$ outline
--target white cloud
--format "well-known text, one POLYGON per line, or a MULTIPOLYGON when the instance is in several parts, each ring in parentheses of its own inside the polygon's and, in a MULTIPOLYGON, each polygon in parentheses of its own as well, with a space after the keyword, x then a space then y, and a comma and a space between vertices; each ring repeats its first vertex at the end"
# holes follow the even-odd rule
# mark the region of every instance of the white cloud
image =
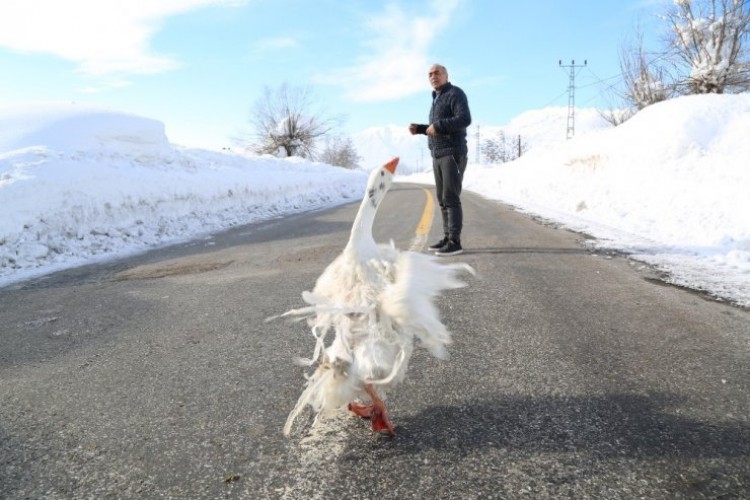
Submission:
POLYGON ((256 43, 256 49, 261 50, 267 50, 288 48, 293 47, 297 45, 297 41, 293 38, 289 37, 276 37, 274 38, 268 38, 260 40, 256 43))
POLYGON ((171 56, 155 54, 148 44, 166 17, 207 6, 235 6, 245 4, 240 0, 152 0, 146 1, 100 0, 1 0, 0 5, 0 45, 19 52, 51 54, 76 63, 84 74, 98 77, 115 74, 147 74, 170 70, 179 66, 179 62, 171 56))
POLYGON ((77 91, 82 94, 96 94, 101 92, 107 90, 114 88, 122 88, 127 87, 132 85, 132 82, 127 80, 116 78, 106 78, 101 81, 95 86, 80 87, 77 91))
POLYGON ((316 82, 324 84, 337 85, 344 88, 346 97, 356 101, 372 101, 395 100, 415 93, 424 91, 427 84, 427 70, 434 61, 430 60, 430 47, 434 40, 444 32, 461 0, 432 0, 429 4, 429 14, 424 16, 415 16, 394 4, 387 5, 385 12, 372 18, 367 24, 366 29, 372 34, 365 44, 368 48, 367 53, 359 58, 356 64, 317 77, 316 82))
POLYGON ((267 53, 295 47, 298 46, 298 42, 295 38, 289 37, 272 37, 270 38, 266 38, 256 41, 251 50, 250 56, 256 58, 263 56, 267 53))

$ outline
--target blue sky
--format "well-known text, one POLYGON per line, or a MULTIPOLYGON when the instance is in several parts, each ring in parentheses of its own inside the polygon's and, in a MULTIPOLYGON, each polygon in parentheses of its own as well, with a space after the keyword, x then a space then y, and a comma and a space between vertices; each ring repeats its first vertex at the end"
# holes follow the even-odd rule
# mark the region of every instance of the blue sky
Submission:
POLYGON ((526 110, 568 105, 568 72, 558 67, 558 60, 589 63, 576 73, 576 104, 581 107, 610 107, 615 103, 607 87, 619 82, 618 51, 642 29, 648 48, 657 48, 663 27, 655 17, 669 5, 669 0, 543 0, 527 2, 496 0, 415 0, 411 1, 339 0, 152 0, 145 2, 123 2, 119 0, 3 0, 0 4, 0 107, 34 101, 57 101, 95 104, 164 121, 170 141, 189 146, 215 148, 232 145, 232 139, 250 130, 249 116, 265 85, 273 89, 284 83, 312 89, 316 104, 313 110, 344 117, 342 133, 354 134, 368 127, 425 122, 430 102, 427 68, 435 61, 447 65, 451 81, 466 90, 475 124, 499 126, 526 110))

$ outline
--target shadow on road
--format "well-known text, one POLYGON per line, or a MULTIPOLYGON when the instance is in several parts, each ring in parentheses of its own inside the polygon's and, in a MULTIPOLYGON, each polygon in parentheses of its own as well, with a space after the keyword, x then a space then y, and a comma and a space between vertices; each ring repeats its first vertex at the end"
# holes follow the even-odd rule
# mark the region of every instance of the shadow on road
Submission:
POLYGON ((388 441, 387 448, 397 454, 415 454, 430 448, 462 456, 482 448, 491 447, 522 450, 533 453, 584 451, 601 457, 646 457, 665 456, 687 458, 750 457, 750 425, 742 421, 704 422, 677 414, 680 401, 676 396, 662 394, 644 395, 615 394, 606 396, 554 397, 539 398, 511 396, 459 406, 435 406, 412 416, 400 415, 397 439, 388 441))

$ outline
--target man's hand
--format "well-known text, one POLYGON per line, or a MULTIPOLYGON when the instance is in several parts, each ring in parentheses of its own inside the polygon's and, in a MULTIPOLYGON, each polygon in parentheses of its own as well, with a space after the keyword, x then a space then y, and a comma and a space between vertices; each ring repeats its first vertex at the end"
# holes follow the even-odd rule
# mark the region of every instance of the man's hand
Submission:
POLYGON ((415 124, 413 123, 409 125, 409 130, 412 135, 421 134, 426 134, 427 132, 428 126, 423 124, 415 124))
POLYGON ((435 128, 434 125, 430 124, 427 129, 426 131, 426 135, 430 136, 434 136, 438 135, 438 133, 435 128))

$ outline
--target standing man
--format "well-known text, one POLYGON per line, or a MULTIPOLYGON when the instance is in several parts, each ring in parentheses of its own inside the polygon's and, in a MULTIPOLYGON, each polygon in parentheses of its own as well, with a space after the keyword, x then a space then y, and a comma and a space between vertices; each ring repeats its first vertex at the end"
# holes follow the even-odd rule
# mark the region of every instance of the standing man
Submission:
POLYGON ((437 256, 448 256, 462 253, 461 236, 463 221, 462 207, 460 199, 463 177, 467 164, 468 149, 466 139, 466 129, 472 123, 466 94, 458 87, 454 86, 449 82, 447 69, 439 64, 434 64, 429 70, 428 77, 433 90, 432 94, 433 100, 429 115, 429 125, 417 124, 410 124, 409 129, 412 134, 426 134, 428 138, 428 145, 432 155, 437 199, 441 210, 444 235, 443 239, 429 247, 437 256))

